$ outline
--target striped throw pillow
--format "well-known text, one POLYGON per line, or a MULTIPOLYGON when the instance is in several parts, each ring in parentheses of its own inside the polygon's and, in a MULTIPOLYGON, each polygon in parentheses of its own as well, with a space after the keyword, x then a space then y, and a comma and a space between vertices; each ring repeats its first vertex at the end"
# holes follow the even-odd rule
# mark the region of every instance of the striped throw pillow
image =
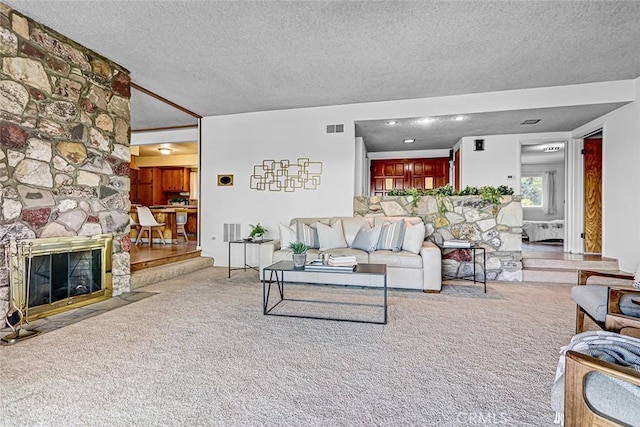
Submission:
POLYGON ((393 223, 387 221, 383 224, 376 248, 378 250, 390 250, 394 252, 398 252, 402 250, 402 246, 404 237, 405 225, 405 221, 401 220, 393 223))
POLYGON ((305 224, 301 221, 297 221, 296 225, 297 235, 297 240, 303 243, 309 248, 319 248, 319 241, 316 227, 318 223, 316 221, 310 225, 305 224))

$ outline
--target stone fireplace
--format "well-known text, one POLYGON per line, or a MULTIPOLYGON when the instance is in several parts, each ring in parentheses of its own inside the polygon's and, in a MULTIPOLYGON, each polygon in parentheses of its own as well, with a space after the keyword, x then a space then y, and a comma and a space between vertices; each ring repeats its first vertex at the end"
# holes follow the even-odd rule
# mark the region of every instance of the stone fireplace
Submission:
POLYGON ((41 281, 39 289, 30 289, 31 302, 42 307, 31 311, 34 316, 44 313, 46 309, 61 310, 89 300, 91 295, 101 298, 129 291, 129 241, 130 83, 129 72, 119 65, 0 3, 0 328, 4 326, 14 291, 9 292, 9 280, 26 273, 23 266, 17 267, 11 255, 29 248, 39 252, 31 258, 32 284, 41 281), (109 234, 109 244, 102 247, 100 257, 92 248, 68 251, 63 256, 60 245, 94 238, 109 234), (110 274, 103 268, 111 266, 110 274))

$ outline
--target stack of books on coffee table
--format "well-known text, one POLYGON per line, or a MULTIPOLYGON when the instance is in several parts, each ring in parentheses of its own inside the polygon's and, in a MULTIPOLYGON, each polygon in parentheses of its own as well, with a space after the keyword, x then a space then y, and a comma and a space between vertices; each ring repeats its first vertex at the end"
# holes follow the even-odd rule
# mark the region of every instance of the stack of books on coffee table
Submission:
POLYGON ((353 271, 357 265, 356 256, 335 256, 331 255, 328 260, 327 264, 323 264, 322 260, 314 260, 310 262, 305 265, 305 271, 331 271, 335 272, 337 271, 346 272, 353 271))

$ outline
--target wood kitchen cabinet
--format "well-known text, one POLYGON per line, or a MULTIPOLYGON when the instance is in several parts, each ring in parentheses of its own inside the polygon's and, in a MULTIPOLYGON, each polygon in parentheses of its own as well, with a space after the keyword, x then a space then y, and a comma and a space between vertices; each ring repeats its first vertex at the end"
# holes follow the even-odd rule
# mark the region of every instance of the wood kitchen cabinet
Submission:
POLYGON ((162 180, 162 170, 158 168, 150 168, 148 167, 137 170, 131 170, 130 177, 131 181, 130 200, 132 204, 140 204, 145 206, 162 205, 166 203, 166 197, 163 193, 161 184, 162 180))
POLYGON ((162 191, 167 192, 186 192, 190 191, 190 168, 167 168, 162 170, 162 191))

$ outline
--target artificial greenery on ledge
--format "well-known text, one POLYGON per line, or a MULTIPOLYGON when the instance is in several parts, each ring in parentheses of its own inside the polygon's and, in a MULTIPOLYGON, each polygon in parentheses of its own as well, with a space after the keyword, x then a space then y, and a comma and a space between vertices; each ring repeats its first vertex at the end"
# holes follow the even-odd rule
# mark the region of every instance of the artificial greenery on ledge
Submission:
POLYGON ((387 196, 409 196, 413 197, 413 205, 416 206, 420 197, 425 196, 434 196, 439 199, 450 196, 480 196, 483 205, 493 205, 495 209, 500 203, 502 196, 515 194, 513 188, 502 185, 497 187, 490 186, 476 187, 467 186, 463 190, 459 191, 454 190, 449 184, 435 189, 421 190, 413 188, 407 189, 392 189, 387 192, 387 196))

